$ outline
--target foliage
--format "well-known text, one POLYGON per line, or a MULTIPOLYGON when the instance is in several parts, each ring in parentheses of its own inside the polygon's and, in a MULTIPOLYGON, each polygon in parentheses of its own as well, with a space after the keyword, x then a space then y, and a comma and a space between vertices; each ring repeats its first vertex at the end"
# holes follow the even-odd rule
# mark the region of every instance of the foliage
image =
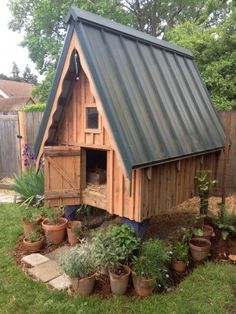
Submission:
POLYGON ((228 263, 221 263, 207 262, 195 268, 192 273, 183 280, 176 288, 173 292, 165 294, 156 294, 148 298, 126 298, 122 297, 108 298, 100 298, 96 296, 90 296, 89 298, 79 297, 72 297, 66 293, 48 289, 47 285, 40 283, 25 275, 16 262, 14 254, 11 254, 13 248, 22 232, 22 228, 20 221, 22 217, 22 213, 19 209, 19 205, 15 204, 2 204, 0 206, 0 251, 1 255, 0 262, 0 275, 1 279, 0 292, 0 304, 1 312, 11 314, 15 313, 20 314, 44 314, 48 313, 69 314, 95 314, 99 313, 110 314, 112 308, 115 314, 130 313, 142 314, 159 313, 171 314, 176 313, 201 313, 228 314, 233 312, 236 304, 235 299, 235 290, 236 266, 228 263))
POLYGON ((46 104, 44 103, 36 103, 38 104, 33 104, 21 106, 18 110, 18 111, 29 112, 35 112, 35 111, 39 112, 43 112, 45 110, 46 106, 46 104))
POLYGON ((41 212, 40 211, 39 209, 32 206, 21 205, 22 210, 23 220, 29 222, 35 222, 37 221, 39 217, 41 212))
POLYGON ((189 1, 177 0, 173 1, 139 0, 99 0, 95 1, 75 0, 46 0, 42 1, 34 0, 8 0, 9 7, 13 17, 9 27, 14 31, 23 32, 24 36, 22 46, 28 48, 30 58, 36 65, 41 74, 45 74, 45 79, 43 83, 38 86, 35 92, 42 102, 47 100, 55 67, 62 45, 66 30, 64 19, 72 5, 77 6, 82 9, 90 11, 152 35, 165 38, 167 30, 174 29, 179 24, 187 20, 191 20, 198 25, 205 23, 206 27, 215 26, 229 14, 230 10, 230 3, 222 0, 209 0, 205 1, 193 0, 189 1))
POLYGON ((37 75, 33 74, 31 71, 30 67, 27 65, 29 64, 27 64, 24 70, 23 74, 23 78, 24 82, 30 83, 36 85, 37 83, 37 75))
POLYGON ((127 225, 128 224, 124 224, 120 226, 111 226, 105 231, 98 231, 93 239, 94 249, 94 254, 96 259, 96 263, 100 266, 108 267, 113 269, 117 267, 121 264, 128 264, 138 250, 140 246, 140 241, 136 238, 134 230, 127 225))
POLYGON ((14 176, 14 179, 12 185, 13 190, 19 194, 25 200, 30 202, 28 203, 32 203, 36 202, 36 196, 39 195, 43 195, 44 193, 44 174, 42 170, 40 170, 37 172, 35 168, 31 167, 30 166, 27 170, 19 174, 14 176))
POLYGON ((225 240, 226 240, 230 234, 236 234, 236 217, 235 208, 230 214, 227 210, 224 204, 220 204, 219 207, 219 211, 217 216, 213 216, 211 217, 216 226, 221 230, 221 235, 224 241, 225 240))
POLYGON ((236 69, 236 10, 234 1, 228 1, 228 12, 226 15, 218 17, 218 23, 213 27, 209 27, 209 25, 204 23, 200 25, 197 25, 194 20, 187 20, 173 29, 169 30, 167 34, 167 39, 173 43, 184 47, 190 50, 194 56, 208 90, 209 90, 215 105, 218 110, 236 108, 236 79, 235 75, 236 69))
POLYGON ((132 268, 135 273, 139 276, 148 279, 154 279, 156 284, 163 286, 166 284, 167 280, 165 269, 166 264, 169 262, 169 257, 167 251, 165 247, 161 241, 157 239, 150 239, 142 244, 140 257, 134 259, 134 265, 132 268))
POLYGON ((56 225, 61 224, 60 217, 61 217, 63 213, 62 210, 58 209, 50 208, 46 208, 44 213, 44 217, 47 218, 47 224, 50 225, 56 225))
POLYGON ((15 62, 13 62, 12 69, 12 73, 11 71, 12 76, 15 80, 19 80, 20 78, 20 72, 19 68, 15 62))
POLYGON ((41 233, 37 230, 31 232, 26 240, 32 243, 39 241, 42 237, 41 233))
POLYGON ((91 244, 90 245, 87 241, 83 241, 79 246, 74 247, 69 250, 69 252, 62 256, 61 260, 63 269, 66 274, 72 278, 77 278, 75 277, 83 278, 88 277, 96 272, 96 268, 94 260, 93 248, 91 244))
POLYGON ((188 260, 188 254, 189 248, 187 244, 179 241, 176 241, 172 246, 172 259, 177 261, 181 261, 186 263, 188 260))
POLYGON ((212 180, 211 177, 211 171, 207 170, 200 170, 195 178, 196 179, 196 183, 198 187, 200 199, 200 215, 207 215, 208 209, 208 200, 210 189, 217 184, 217 180, 212 180))
POLYGON ((188 228, 182 227, 180 231, 179 232, 179 241, 184 244, 187 244, 187 246, 189 242, 192 237, 192 232, 190 228, 188 228))

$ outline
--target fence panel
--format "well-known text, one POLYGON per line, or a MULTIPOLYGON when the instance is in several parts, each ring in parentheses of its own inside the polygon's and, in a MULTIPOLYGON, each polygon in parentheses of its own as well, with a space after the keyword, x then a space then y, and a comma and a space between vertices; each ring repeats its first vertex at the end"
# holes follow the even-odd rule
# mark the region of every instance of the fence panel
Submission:
POLYGON ((20 149, 19 140, 16 136, 19 134, 18 119, 18 115, 0 115, 0 178, 11 177, 14 173, 18 173, 20 170, 20 149))

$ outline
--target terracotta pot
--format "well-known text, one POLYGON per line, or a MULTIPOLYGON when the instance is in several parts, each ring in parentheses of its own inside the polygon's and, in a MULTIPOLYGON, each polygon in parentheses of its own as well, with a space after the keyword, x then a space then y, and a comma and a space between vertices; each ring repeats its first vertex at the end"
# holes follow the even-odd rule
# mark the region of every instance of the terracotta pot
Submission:
POLYGON ((40 240, 35 242, 31 242, 29 241, 25 238, 23 240, 23 244, 26 251, 32 253, 40 251, 40 250, 42 247, 45 240, 45 238, 43 235, 40 240))
POLYGON ((204 238, 196 237, 197 238, 192 238, 189 243, 190 249, 193 259, 195 262, 199 262, 205 260, 207 257, 209 253, 211 245, 211 242, 208 240, 204 238))
POLYGON ((76 227, 81 227, 81 222, 79 221, 68 221, 67 226, 67 231, 68 241, 70 245, 75 245, 78 241, 78 235, 72 231, 73 227, 78 226, 76 227))
POLYGON ((111 290, 114 295, 124 295, 126 292, 128 284, 130 272, 130 268, 129 267, 124 265, 123 267, 126 273, 123 275, 117 275, 109 271, 109 275, 110 279, 111 290))
POLYGON ((155 280, 151 279, 145 279, 136 275, 136 273, 132 272, 132 278, 133 284, 136 294, 142 297, 150 296, 152 294, 155 287, 155 280))
POLYGON ((48 223, 48 219, 44 219, 42 223, 42 227, 45 233, 46 238, 49 243, 52 244, 59 244, 64 241, 66 229, 67 223, 68 222, 66 218, 64 218, 60 217, 59 220, 60 224, 56 225, 49 225, 48 223))
POLYGON ((171 264, 171 265, 174 271, 175 270, 177 272, 181 273, 185 271, 187 267, 187 264, 185 262, 181 261, 173 260, 171 264))
POLYGON ((32 222, 31 221, 23 220, 22 221, 24 233, 24 237, 27 238, 29 237, 31 233, 37 229, 40 225, 40 218, 38 218, 38 219, 32 222))
POLYGON ((95 274, 92 275, 92 276, 80 279, 79 281, 78 279, 78 290, 77 290, 79 295, 83 296, 87 296, 91 294, 94 288, 95 282, 95 274))

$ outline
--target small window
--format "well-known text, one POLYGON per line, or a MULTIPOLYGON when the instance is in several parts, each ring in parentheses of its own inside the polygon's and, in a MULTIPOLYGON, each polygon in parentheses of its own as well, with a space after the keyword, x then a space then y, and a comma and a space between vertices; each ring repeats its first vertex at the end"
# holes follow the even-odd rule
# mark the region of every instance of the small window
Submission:
POLYGON ((97 108, 93 107, 91 108, 86 108, 86 128, 91 129, 97 129, 98 127, 98 113, 97 108))

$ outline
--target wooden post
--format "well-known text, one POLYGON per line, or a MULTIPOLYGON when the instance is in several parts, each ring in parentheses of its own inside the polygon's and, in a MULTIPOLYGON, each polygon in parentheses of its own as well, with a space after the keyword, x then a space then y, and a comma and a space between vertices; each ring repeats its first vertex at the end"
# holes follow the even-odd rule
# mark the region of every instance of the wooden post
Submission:
POLYGON ((19 127, 20 143, 20 158, 21 170, 23 171, 25 168, 24 163, 24 159, 22 158, 22 154, 24 146, 27 142, 26 122, 25 116, 25 112, 18 112, 19 123, 19 127))
POLYGON ((226 196, 226 185, 228 166, 229 154, 230 146, 230 142, 231 124, 231 111, 226 111, 225 126, 225 130, 226 134, 224 152, 223 168, 222 181, 222 204, 226 205, 225 204, 226 196))

